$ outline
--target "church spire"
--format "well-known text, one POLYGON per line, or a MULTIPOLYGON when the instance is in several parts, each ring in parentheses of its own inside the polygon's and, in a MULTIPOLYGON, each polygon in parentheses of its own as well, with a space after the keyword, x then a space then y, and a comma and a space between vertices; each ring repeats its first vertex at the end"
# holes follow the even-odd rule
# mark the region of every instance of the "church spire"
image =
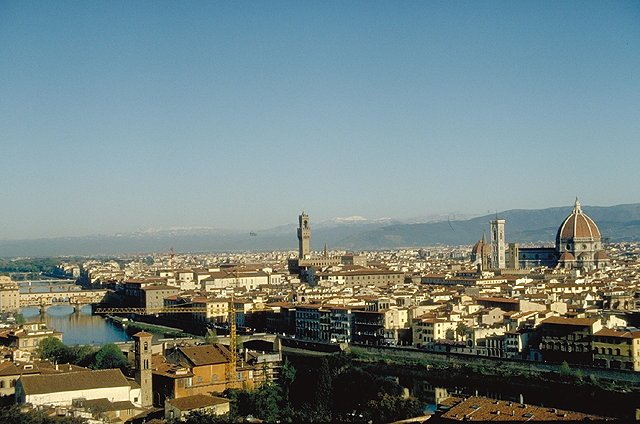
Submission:
POLYGON ((576 198, 574 205, 574 212, 581 213, 581 205, 580 200, 579 202, 577 195, 576 198))

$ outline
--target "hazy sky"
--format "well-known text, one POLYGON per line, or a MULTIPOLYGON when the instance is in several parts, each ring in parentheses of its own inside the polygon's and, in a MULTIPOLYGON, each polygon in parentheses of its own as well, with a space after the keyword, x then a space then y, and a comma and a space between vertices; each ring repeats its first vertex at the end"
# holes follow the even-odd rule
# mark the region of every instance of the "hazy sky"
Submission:
POLYGON ((640 1, 398 1, 186 2, 166 1, 4 1, 0 5, 0 240, 134 231, 139 229, 196 226, 259 229, 294 222, 302 208, 318 221, 338 216, 407 217, 439 213, 484 213, 495 210, 571 205, 577 194, 587 206, 640 202, 640 1))

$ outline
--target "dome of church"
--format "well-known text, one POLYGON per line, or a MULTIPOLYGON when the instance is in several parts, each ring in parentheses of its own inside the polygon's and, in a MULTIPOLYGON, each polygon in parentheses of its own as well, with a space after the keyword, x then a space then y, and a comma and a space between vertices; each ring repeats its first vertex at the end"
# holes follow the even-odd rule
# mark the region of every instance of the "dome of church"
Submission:
POLYGON ((603 250, 599 250, 601 251, 596 252, 594 256, 594 259, 599 261, 608 260, 608 256, 606 252, 603 250))
POLYGON ((574 208, 570 215, 566 218, 558 230, 556 239, 558 243, 565 241, 570 241, 574 239, 586 239, 594 241, 600 241, 601 237, 600 231, 595 223, 592 219, 582 212, 580 202, 576 199, 574 208))
POLYGON ((485 246, 484 237, 483 238, 483 239, 478 241, 473 247, 472 249, 472 253, 478 254, 482 254, 484 246, 485 246))
POLYGON ((559 262, 562 262, 575 261, 575 257, 569 252, 563 252, 559 259, 559 262))

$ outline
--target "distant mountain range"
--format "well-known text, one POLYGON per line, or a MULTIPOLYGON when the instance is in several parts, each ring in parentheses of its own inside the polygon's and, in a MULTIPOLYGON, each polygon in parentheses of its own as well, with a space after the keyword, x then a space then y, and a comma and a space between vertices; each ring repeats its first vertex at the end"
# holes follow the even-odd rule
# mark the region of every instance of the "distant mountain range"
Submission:
MULTIPOLYGON (((207 228, 177 228, 165 230, 149 230, 135 233, 26 240, 0 241, 0 257, 31 256, 98 255, 109 255, 131 253, 168 252, 172 247, 178 252, 297 250, 296 221, 288 225, 253 232, 207 228)), ((361 250, 442 245, 457 245, 472 244, 481 238, 484 231, 488 234, 489 220, 496 218, 493 214, 473 218, 457 215, 455 221, 451 216, 435 215, 422 218, 424 222, 416 223, 417 218, 407 222, 385 218, 372 220, 357 216, 330 220, 312 225, 312 249, 321 250, 326 242, 329 248, 338 248, 356 251, 361 250)), ((537 210, 510 210, 498 213, 499 218, 506 219, 506 236, 508 242, 554 244, 557 229, 571 211, 573 207, 559 207, 537 210)), ((583 210, 596 222, 603 236, 611 241, 640 241, 640 203, 607 207, 583 206, 583 210)))

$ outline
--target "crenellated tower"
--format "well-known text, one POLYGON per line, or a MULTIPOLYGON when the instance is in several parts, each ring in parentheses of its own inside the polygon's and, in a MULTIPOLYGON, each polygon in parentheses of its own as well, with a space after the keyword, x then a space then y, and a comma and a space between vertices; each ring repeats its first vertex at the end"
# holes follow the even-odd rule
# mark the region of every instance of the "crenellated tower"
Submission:
POLYGON ((299 259, 308 259, 310 256, 310 248, 311 228, 309 222, 309 216, 303 212, 299 217, 299 226, 297 232, 299 243, 299 259))

